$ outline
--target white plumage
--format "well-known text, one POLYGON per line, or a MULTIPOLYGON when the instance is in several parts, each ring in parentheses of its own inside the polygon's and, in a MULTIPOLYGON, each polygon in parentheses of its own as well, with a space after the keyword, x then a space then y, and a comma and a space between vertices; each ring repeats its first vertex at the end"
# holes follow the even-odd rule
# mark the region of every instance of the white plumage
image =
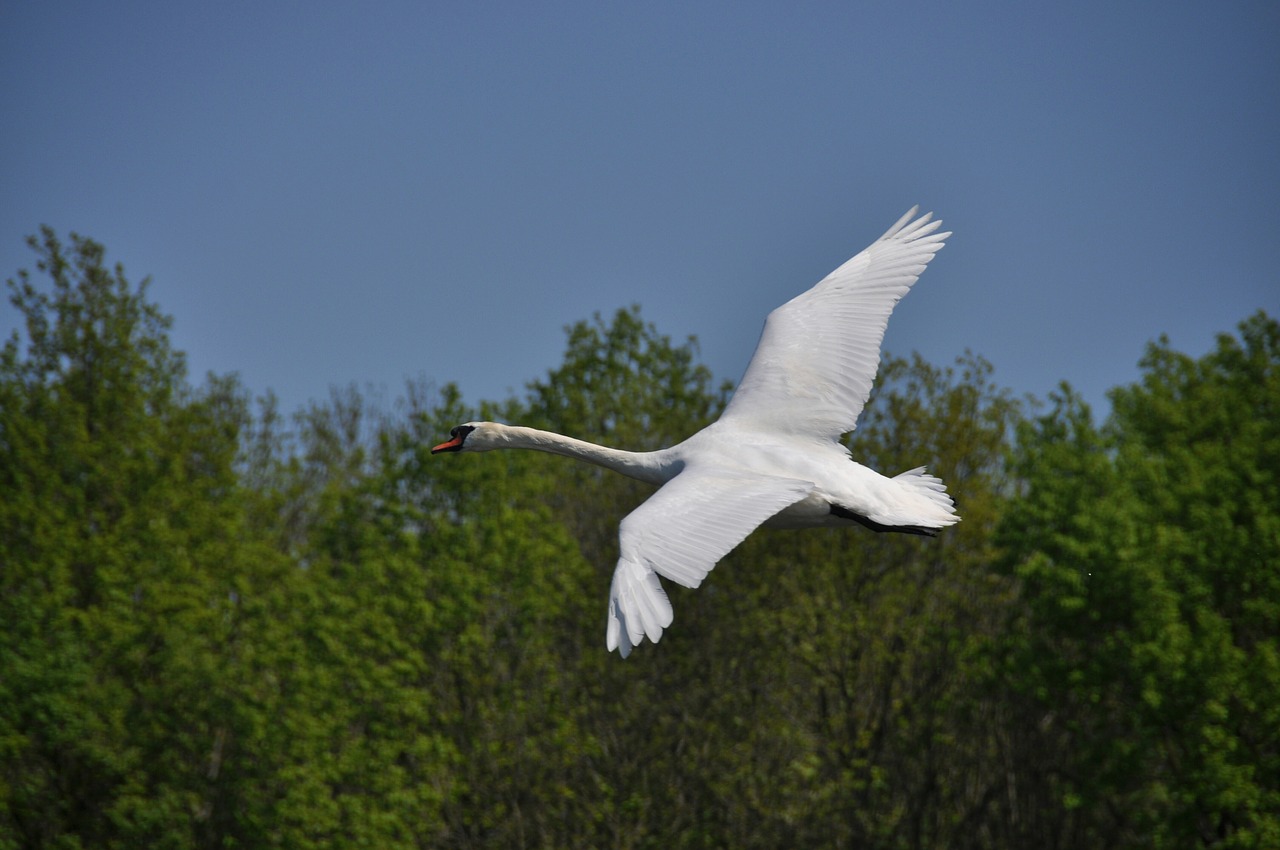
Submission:
POLYGON ((770 312, 752 361, 721 419, 749 422, 789 432, 797 428, 812 436, 835 439, 852 429, 869 395, 879 363, 881 343, 891 311, 918 278, 950 233, 937 232, 941 224, 926 214, 913 221, 914 207, 873 244, 840 266, 812 288, 770 312))
POLYGON ((919 467, 889 478, 853 461, 839 438, 853 428, 870 392, 879 363, 881 343, 890 313, 949 236, 929 214, 914 218, 914 207, 879 239, 814 286, 771 312, 745 375, 720 419, 677 445, 655 452, 626 452, 535 429, 479 421, 459 426, 432 453, 525 447, 578 458, 662 487, 621 522, 619 556, 610 591, 606 643, 625 657, 645 636, 656 643, 674 616, 658 575, 689 588, 697 587, 719 560, 762 524, 789 527, 861 524, 876 530, 931 534, 960 520, 942 482, 919 467))

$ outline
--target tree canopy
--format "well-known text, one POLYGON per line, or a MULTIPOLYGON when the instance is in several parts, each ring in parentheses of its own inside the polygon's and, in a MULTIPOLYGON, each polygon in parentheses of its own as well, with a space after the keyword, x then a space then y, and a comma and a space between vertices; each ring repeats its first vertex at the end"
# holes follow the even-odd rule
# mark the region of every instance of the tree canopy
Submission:
POLYGON ((932 541, 853 530, 756 533, 727 557, 697 592, 670 587, 680 617, 664 639, 623 661, 604 651, 605 605, 619 520, 647 495, 648 487, 558 458, 521 451, 432 459, 428 450, 452 425, 479 417, 518 421, 636 450, 673 443, 715 418, 729 394, 698 361, 695 341, 673 342, 632 307, 571 325, 563 363, 513 397, 469 404, 456 386, 412 382, 389 407, 350 387, 288 415, 226 375, 192 383, 169 337, 171 319, 89 238, 32 237, 36 271, 9 280, 10 305, 23 320, 0 357, 0 848, 487 847, 679 848, 808 846, 898 848, 1280 847, 1280 322, 1258 312, 1198 359, 1153 342, 1137 382, 1111 391, 1111 415, 1100 424, 1067 384, 1044 405, 1001 388, 992 365, 971 352, 944 366, 888 356, 851 446, 857 458, 889 474, 926 463, 950 485, 964 521, 932 541))

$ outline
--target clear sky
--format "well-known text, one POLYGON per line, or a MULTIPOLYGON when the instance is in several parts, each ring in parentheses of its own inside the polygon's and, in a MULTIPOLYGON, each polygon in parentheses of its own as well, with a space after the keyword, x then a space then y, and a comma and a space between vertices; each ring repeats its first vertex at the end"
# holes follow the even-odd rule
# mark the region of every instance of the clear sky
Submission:
MULTIPOLYGON (((739 378, 767 313, 865 246, 914 203, 935 211, 956 234, 891 320, 885 346, 945 365, 968 347, 992 360, 1000 384, 1043 397, 1065 378, 1100 405, 1107 387, 1134 380, 1145 343, 1166 332, 1176 348, 1199 356, 1258 307, 1280 315, 1276 214, 1280 191, 1280 3, 1267 2, 845 3, 103 3, 12 0, 0 6, 0 277, 35 264, 22 239, 43 224, 95 238, 175 318, 174 342, 188 353, 192 374, 237 372, 252 391, 275 390, 287 411, 352 381, 398 394, 406 377, 458 382, 469 401, 504 398, 561 361, 566 324, 631 304, 677 341, 693 333, 717 378, 739 378)), ((0 327, 7 337, 17 316, 5 302, 0 327)))

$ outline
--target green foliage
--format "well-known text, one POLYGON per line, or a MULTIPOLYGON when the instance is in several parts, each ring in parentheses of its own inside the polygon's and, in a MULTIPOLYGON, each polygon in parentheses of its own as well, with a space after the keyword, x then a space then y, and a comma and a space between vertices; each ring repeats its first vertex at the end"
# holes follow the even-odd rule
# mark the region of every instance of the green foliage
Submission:
POLYGON ((985 845, 981 831, 997 760, 990 715, 1001 707, 984 688, 983 651, 997 613, 1012 593, 1009 583, 989 574, 990 540, 1005 482, 1001 466, 1007 438, 1021 406, 990 381, 991 366, 969 355, 949 369, 937 369, 919 360, 885 359, 878 388, 852 440, 853 454, 890 473, 928 463, 959 497, 964 521, 952 531, 930 542, 903 536, 841 531, 758 534, 722 566, 750 587, 737 615, 714 614, 739 626, 735 639, 713 650, 739 669, 718 684, 722 701, 736 701, 754 745, 726 773, 724 805, 740 808, 746 799, 776 827, 767 838, 757 835, 752 817, 744 818, 729 845, 767 846, 792 833, 798 845, 905 847, 985 845), (768 683, 766 699, 743 695, 742 681, 768 683), (761 774, 751 768, 767 752, 771 769, 761 774))
POLYGON ((252 791, 222 769, 231 751, 254 742, 252 708, 264 684, 252 653, 270 639, 271 620, 249 614, 267 607, 284 563, 274 552, 245 539, 233 464, 245 410, 233 382, 215 379, 199 394, 186 388, 182 359, 168 347, 168 319, 127 283, 121 268, 105 269, 100 245, 73 236, 69 252, 47 228, 33 244, 53 291, 41 292, 24 274, 11 283, 12 302, 26 318, 27 350, 16 335, 5 344, 0 371, 0 616, 5 625, 0 645, 0 843, 15 846, 194 846, 224 832, 231 811, 255 809, 252 791))
POLYGON ((1280 368, 1280 326, 1259 313, 1200 360, 1152 345, 1140 384, 1112 391, 1113 417, 1101 428, 1068 386, 1032 419, 973 354, 945 367, 889 357, 850 446, 858 459, 889 474, 927 463, 956 496, 964 522, 931 540, 853 530, 755 533, 693 592, 670 586, 677 620, 661 641, 622 661, 604 651, 605 604, 620 521, 652 488, 559 458, 525 451, 431 458, 428 450, 454 425, 477 417, 522 422, 633 450, 673 444, 716 417, 728 394, 697 361, 695 342, 673 343, 631 308, 570 326, 564 362, 520 397, 469 407, 456 387, 412 384, 389 409, 348 387, 288 418, 268 395, 255 408, 235 379, 210 377, 194 389, 168 339, 169 321, 89 239, 33 238, 44 286, 21 272, 9 289, 24 322, 0 360, 0 847, 879 847, 1266 847, 1280 844, 1280 368))
POLYGON ((1172 351, 1164 340, 1147 350, 1142 383, 1112 391, 1113 417, 1098 431, 1078 398, 1065 390, 1050 413, 1023 431, 1017 467, 1029 489, 1009 510, 1003 530, 1008 565, 1023 582, 1026 606, 1009 639, 1012 684, 1025 694, 1029 721, 1038 716, 1038 745, 1046 771, 1040 811, 1051 811, 1055 796, 1071 811, 1058 810, 1058 827, 1091 840, 1133 846, 1184 846, 1193 841, 1237 847, 1272 847, 1280 836, 1280 713, 1280 607, 1280 416, 1280 324, 1260 313, 1240 326, 1241 339, 1221 336, 1216 349, 1199 361, 1172 351))

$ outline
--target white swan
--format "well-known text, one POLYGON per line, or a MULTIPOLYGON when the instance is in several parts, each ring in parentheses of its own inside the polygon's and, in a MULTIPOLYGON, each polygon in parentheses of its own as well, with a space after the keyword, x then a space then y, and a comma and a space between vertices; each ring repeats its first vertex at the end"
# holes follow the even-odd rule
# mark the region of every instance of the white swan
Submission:
POLYGON ((942 482, 920 467, 889 478, 853 461, 839 438, 853 428, 870 392, 879 362, 881 341, 891 311, 950 235, 928 213, 913 220, 914 207, 879 239, 807 291, 771 312, 747 371, 720 419, 673 447, 653 452, 628 452, 530 428, 477 421, 460 425, 432 453, 518 448, 539 450, 583 460, 662 487, 620 523, 620 556, 611 585, 606 641, 624 657, 646 636, 656 643, 674 616, 658 575, 695 589, 717 562, 759 526, 804 527, 860 524, 876 530, 929 535, 960 520, 942 482))

